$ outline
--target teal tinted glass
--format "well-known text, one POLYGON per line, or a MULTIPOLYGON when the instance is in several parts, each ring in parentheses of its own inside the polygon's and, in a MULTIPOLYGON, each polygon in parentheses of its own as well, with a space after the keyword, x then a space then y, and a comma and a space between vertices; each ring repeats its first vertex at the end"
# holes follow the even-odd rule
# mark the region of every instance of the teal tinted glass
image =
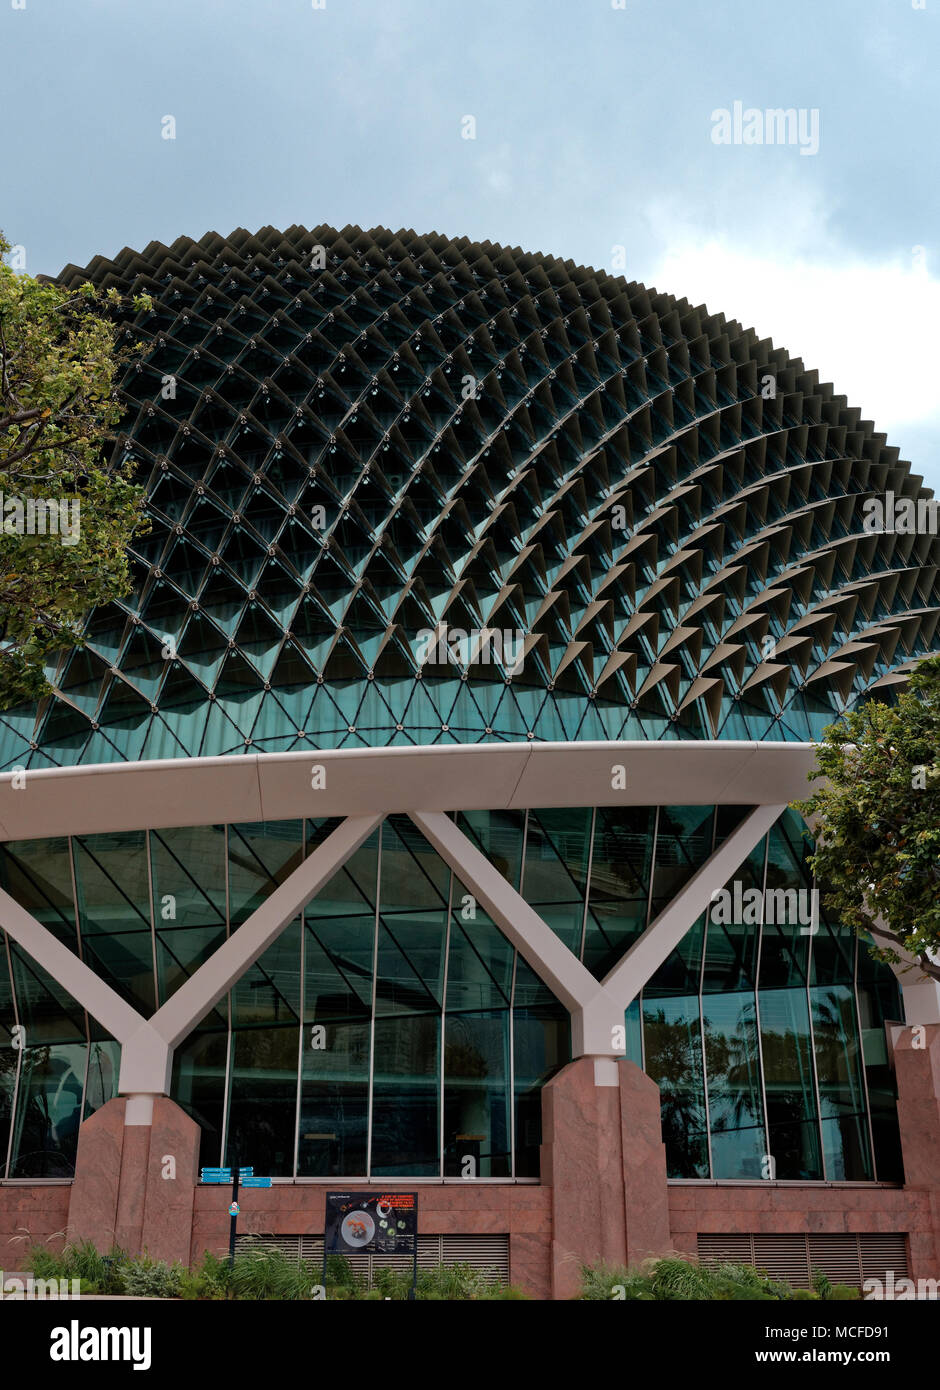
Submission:
POLYGON ((371 1149, 371 1173, 376 1176, 415 1175, 437 1176, 440 1172, 441 1152, 439 1103, 441 1067, 440 1014, 410 1014, 389 1018, 376 1018, 374 1028, 374 1070, 371 1149))
POLYGON ((568 808, 560 810, 529 811, 522 893, 526 900, 550 926, 572 952, 580 957, 584 919, 584 906, 590 854, 592 815, 590 808, 568 808))
POLYGON ((79 1004, 40 966, 17 945, 11 942, 9 948, 13 983, 19 1023, 24 1031, 21 1037, 24 1046, 84 1041, 86 1034, 85 1015, 79 1004))
POLYGON ((9 1176, 7 1166, 8 1153, 11 1131, 12 1117, 17 1075, 20 1065, 20 1049, 7 1045, 9 1033, 6 1022, 0 1021, 0 1083, 0 1176, 5 1177, 9 1176))
POLYGON ((886 1023, 902 1021, 904 1011, 897 979, 889 967, 873 959, 864 943, 860 943, 858 955, 858 981, 857 992, 862 1043, 877 1178, 881 1181, 904 1181, 897 1110, 897 1087, 894 1073, 889 1064, 887 1052, 886 1023))
POLYGON ((297 1095, 299 1026, 287 1026, 233 1029, 225 1163, 232 1165, 252 1165, 257 1173, 273 1176, 292 1176, 294 1169, 294 1143, 297 1095))
POLYGON ((508 1008, 489 1012, 448 1014, 445 1023, 444 1058, 444 1175, 468 1177, 506 1177, 511 1171, 509 1085, 510 1065, 510 1021, 508 1008))
POLYGON ((719 314, 693 321, 674 297, 512 248, 375 230, 294 227, 164 246, 67 269, 61 282, 74 289, 88 281, 130 303, 136 283, 147 283, 155 298, 151 312, 115 309, 121 333, 145 346, 119 385, 131 407, 114 456, 159 461, 147 483, 152 530, 133 539, 138 581, 131 593, 88 614, 82 647, 65 663, 50 699, 8 711, 0 721, 0 767, 287 750, 302 732, 320 747, 519 740, 671 739, 809 739, 901 665, 931 650, 939 583, 931 567, 888 545, 854 544, 841 495, 867 487, 870 469, 910 471, 868 421, 857 421, 827 386, 802 389, 803 363, 781 356, 797 387, 781 405, 753 393, 767 350, 756 334, 733 336, 719 314), (442 619, 478 633, 485 614, 507 626, 511 652, 420 667, 417 634, 442 619), (792 634, 795 645, 771 682, 759 679, 766 656, 751 621, 756 604, 775 641, 792 634), (838 602, 840 623, 801 631, 799 621, 868 582, 872 603, 838 602), (464 345, 487 384, 471 404, 457 390, 464 345), (825 663, 863 646, 844 697, 825 663), (623 500, 628 524, 611 527, 611 498, 623 500), (869 649, 872 621, 893 638, 869 649), (454 281, 442 298, 433 264, 454 281), (310 265, 312 245, 323 245, 326 265, 310 265), (711 515, 734 516, 734 525, 702 525, 711 515), (387 643, 386 627, 394 618, 403 638, 387 643), (159 384, 173 378, 177 395, 165 400, 159 384), (715 456, 741 464, 705 468, 715 456), (764 600, 786 589, 788 605, 764 600), (808 550, 814 563, 792 571, 808 550))
MULTIPOLYGON (((468 1162, 480 1177, 537 1177, 543 1085, 571 1054, 567 1011, 405 816, 388 818, 272 943, 197 1031, 175 1050, 173 1094, 202 1127, 204 1163, 252 1146, 279 1176, 459 1176, 468 1162)), ((815 932, 801 905, 812 888, 798 818, 785 813, 764 843, 757 846, 731 883, 730 909, 701 916, 626 1011, 626 1053, 659 1083, 671 1177, 901 1180, 895 1082, 888 1064, 884 1024, 904 1014, 896 980, 846 929, 824 917, 815 932), (763 894, 755 916, 746 895, 763 894)), ((115 962, 111 977, 140 990, 122 937, 156 931, 161 989, 196 969, 207 943, 237 929, 300 862, 302 830, 308 854, 325 841, 338 820, 189 828, 7 845, 0 854, 4 881, 59 938, 115 962), (70 891, 73 857, 84 933, 79 941, 70 891), (115 883, 125 852, 131 872, 115 883)), ((542 917, 570 914, 571 938, 600 975, 638 938, 647 899, 681 884, 742 819, 743 808, 601 808, 597 812, 467 813, 457 824, 510 882, 553 884, 570 901, 538 905, 542 917)), ((9 1148, 24 1164, 23 1136, 39 1135, 39 1167, 68 1163, 71 1107, 65 1102, 44 1138, 37 1125, 48 1092, 43 1049, 83 1048, 78 1114, 88 1114, 116 1093, 121 1048, 12 941, 0 968, 0 1166, 9 1148), (18 1019, 25 1047, 12 1046, 18 1019)), ((58 1090, 75 1094, 75 1066, 53 1069, 58 1090)))
POLYGON ((233 1027, 238 1028, 261 1025, 295 1024, 301 1017, 301 922, 298 917, 284 929, 259 958, 237 981, 231 992, 231 1018, 233 1027))
POLYGON ((763 894, 765 841, 761 841, 711 902, 706 921, 706 936, 702 983, 703 992, 709 994, 752 988, 756 985, 758 954, 764 910, 763 894))
POLYGON ((651 919, 655 918, 709 856, 713 847, 714 808, 708 806, 672 807, 660 807, 658 816, 651 919))
POLYGON ((15 899, 53 933, 59 941, 73 950, 77 950, 74 901, 68 838, 59 838, 16 842, 0 846, 0 883, 15 899))
POLYGON ((859 1031, 853 990, 846 984, 810 990, 826 1176, 830 1180, 867 1179, 871 1177, 871 1160, 866 1121, 866 1107, 859 1031))
POLYGON ((229 892, 229 910, 232 929, 244 922, 290 874, 303 859, 303 824, 300 820, 256 824, 230 825, 228 837, 229 892))
MULTIPOLYGON (((541 1087, 571 1059, 570 1023, 567 1011, 545 990, 548 997, 545 1003, 520 1004, 516 994, 513 1012, 513 1044, 515 1087, 514 1101, 515 1145, 515 1177, 537 1177, 539 1173, 539 1149, 542 1137, 541 1087)), ((517 961, 517 987, 522 962, 517 961)))
POLYGON ((522 863, 522 850, 526 816, 526 812, 488 811, 468 811, 459 813, 456 820, 457 826, 490 861, 514 888, 519 888, 522 863))
POLYGON ((600 807, 596 810, 590 877, 589 902, 583 958, 585 965, 601 979, 645 929, 651 875, 655 822, 655 807, 600 807))
POLYGON ((424 1012, 442 1006, 450 879, 450 872, 407 817, 389 817, 382 825, 375 1005, 377 1015, 401 1012, 424 1012))
POLYGON ((302 1040, 301 1085, 297 1171, 299 1176, 353 1176, 367 1174, 369 1092, 370 1024, 364 1017, 348 1019, 329 1018, 327 1023, 304 1027, 302 1040))
POLYGON ((704 1036, 709 1124, 711 1133, 712 1176, 719 1179, 763 1177, 764 1158, 768 1151, 765 1139, 756 1002, 753 992, 744 993, 710 994, 704 997, 702 1024, 704 1036))
POLYGON ((24 1048, 23 1053, 12 1136, 9 1175, 14 1178, 67 1178, 73 1176, 79 1126, 82 1118, 82 1102, 88 1046, 83 1042, 24 1048))
POLYGON ((98 1040, 91 1043, 89 1047, 83 1113, 83 1119, 118 1095, 118 1087, 121 1057, 121 1045, 114 1040, 98 1040))
POLYGON ((154 947, 150 907, 150 885, 145 831, 137 831, 73 838, 76 887, 83 952, 86 962, 146 1017, 155 1012, 154 947))
POLYGON ((164 1003, 225 939, 227 927, 226 880, 226 835, 224 825, 150 831, 159 996, 164 1003))
POLYGON ((644 1042, 646 1071, 660 1088, 662 1124, 668 1171, 672 1177, 701 1178, 710 1177, 704 1079, 700 1006, 698 995, 648 998, 644 992, 644 1042))
POLYGON ((454 885, 454 909, 452 913, 449 943, 446 1005, 448 1012, 508 1007, 511 996, 514 958, 515 953, 511 945, 477 904, 475 898, 455 878, 454 885))
POLYGON ((0 935, 4 947, 0 956, 0 1177, 8 1176, 6 1167, 16 1081, 20 1060, 22 1035, 17 1026, 12 983, 6 958, 5 939, 0 935))
POLYGON ((172 1098, 200 1125, 200 1166, 219 1166, 223 1161, 223 1120, 226 1091, 226 1075, 229 1052, 229 1033, 224 1030, 197 1029, 175 1049, 171 1090, 172 1098))
POLYGON ((808 997, 804 988, 761 990, 759 994, 762 1057, 769 1137, 768 1152, 773 1157, 775 1176, 781 1180, 818 1180, 823 1178, 813 1066, 813 1041, 810 1029, 808 997))

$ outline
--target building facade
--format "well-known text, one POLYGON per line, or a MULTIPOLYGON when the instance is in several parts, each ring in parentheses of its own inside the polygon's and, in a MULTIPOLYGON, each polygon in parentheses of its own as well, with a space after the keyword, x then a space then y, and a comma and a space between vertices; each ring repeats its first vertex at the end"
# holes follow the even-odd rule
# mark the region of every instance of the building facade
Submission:
POLYGON ((1 715, 0 1235, 70 1233, 186 1261, 224 1242, 227 1222, 220 1191, 197 1184, 198 1165, 250 1164, 276 1181, 243 1208, 247 1231, 313 1253, 329 1186, 416 1187, 428 1259, 470 1251, 542 1297, 571 1294, 580 1261, 639 1259, 671 1249, 756 1260, 804 1282, 813 1263, 849 1279, 886 1271, 940 1276, 940 1005, 917 969, 897 976, 827 912, 806 863, 811 845, 791 801, 805 795, 820 730, 866 698, 889 699, 919 659, 940 648, 940 541, 929 533, 869 529, 869 500, 930 497, 894 448, 799 360, 704 308, 547 256, 415 233, 297 228, 148 246, 61 276, 154 299, 120 331, 145 346, 122 383, 129 410, 115 451, 147 480, 150 529, 133 540, 134 592, 90 615, 82 645, 62 655, 48 699, 1 715))

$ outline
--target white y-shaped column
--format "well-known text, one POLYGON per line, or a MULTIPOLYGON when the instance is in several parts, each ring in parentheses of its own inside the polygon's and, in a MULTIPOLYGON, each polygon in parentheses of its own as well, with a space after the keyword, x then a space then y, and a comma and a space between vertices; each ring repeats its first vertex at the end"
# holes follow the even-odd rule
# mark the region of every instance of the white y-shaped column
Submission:
POLYGON ((624 1010, 628 1007, 709 905, 712 893, 722 888, 786 809, 786 805, 762 805, 754 809, 710 857, 644 932, 603 980, 604 985, 624 1010))
MULTIPOLYGON (((270 896, 150 1019, 144 1018, 6 892, 0 889, 0 926, 123 1045, 119 1091, 129 1098, 126 1123, 149 1124, 154 1096, 169 1092, 173 1051, 375 829, 382 815, 349 816, 270 896)), ((439 812, 412 812, 410 817, 530 965, 571 1013, 573 1055, 617 1056, 623 1054, 623 1015, 625 1009, 707 907, 712 892, 725 884, 785 808, 764 805, 751 812, 600 983, 446 814, 439 812)))
POLYGON ((382 819, 381 815, 348 816, 149 1020, 142 1016, 4 890, 0 890, 0 926, 122 1044, 119 1092, 128 1097, 125 1124, 150 1124, 154 1096, 169 1094, 173 1049, 202 1019, 368 837, 382 819))
POLYGON ((721 889, 785 810, 784 804, 756 807, 712 855, 600 983, 449 817, 439 812, 411 812, 411 818, 433 846, 471 891, 514 946, 571 1013, 573 1055, 621 1055, 625 1048, 614 1043, 623 1037, 624 1011, 706 909, 713 891, 721 889))
POLYGON ((571 1013, 573 1055, 613 1054, 614 1028, 623 1029, 623 1012, 614 998, 527 903, 449 817, 440 812, 410 812, 411 818, 434 848, 472 892, 511 943, 571 1013))

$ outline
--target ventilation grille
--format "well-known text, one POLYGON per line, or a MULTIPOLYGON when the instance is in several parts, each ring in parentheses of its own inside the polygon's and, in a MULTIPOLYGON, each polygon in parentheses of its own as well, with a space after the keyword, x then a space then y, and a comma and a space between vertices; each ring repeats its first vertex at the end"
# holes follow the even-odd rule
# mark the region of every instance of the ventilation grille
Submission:
POLYGON ((865 1278, 885 1279, 888 1270, 893 1270, 896 1278, 908 1276, 907 1242, 904 1233, 887 1234, 845 1234, 823 1235, 711 1234, 698 1236, 698 1255, 703 1264, 738 1263, 753 1265, 765 1271, 773 1278, 785 1281, 796 1287, 811 1288, 812 1270, 821 1269, 831 1282, 860 1287, 865 1278))
MULTIPOLYGON (((485 1274, 487 1284, 509 1283, 509 1239, 508 1234, 486 1235, 418 1235, 418 1267, 429 1269, 441 1264, 452 1265, 458 1263, 468 1264, 485 1274)), ((244 1253, 252 1249, 277 1249, 286 1256, 320 1265, 323 1258, 323 1235, 241 1235, 236 1237, 236 1253, 244 1253)), ((371 1285, 374 1269, 384 1266, 396 1269, 411 1270, 412 1256, 364 1253, 346 1254, 353 1272, 371 1285)))

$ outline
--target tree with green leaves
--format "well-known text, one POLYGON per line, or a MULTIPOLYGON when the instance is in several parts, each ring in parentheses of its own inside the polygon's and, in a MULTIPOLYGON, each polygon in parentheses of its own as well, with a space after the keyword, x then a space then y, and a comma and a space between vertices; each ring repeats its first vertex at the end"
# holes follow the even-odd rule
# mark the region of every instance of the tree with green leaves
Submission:
POLYGON ((116 312, 151 308, 149 296, 140 296, 128 307, 115 289, 103 295, 88 283, 77 292, 15 272, 2 259, 11 248, 0 233, 0 709, 37 698, 50 690, 43 668, 61 649, 81 644, 82 620, 90 608, 130 592, 127 545, 134 531, 143 526, 144 489, 133 482, 133 465, 129 462, 108 463, 122 411, 116 381, 126 350, 116 347, 116 312))
POLYGON ((940 656, 922 660, 893 706, 872 700, 825 730, 817 755, 817 769, 811 776, 825 779, 810 798, 795 806, 812 824, 817 849, 809 862, 825 888, 825 905, 863 936, 874 938, 871 954, 894 966, 912 956, 926 975, 940 981, 940 656))

